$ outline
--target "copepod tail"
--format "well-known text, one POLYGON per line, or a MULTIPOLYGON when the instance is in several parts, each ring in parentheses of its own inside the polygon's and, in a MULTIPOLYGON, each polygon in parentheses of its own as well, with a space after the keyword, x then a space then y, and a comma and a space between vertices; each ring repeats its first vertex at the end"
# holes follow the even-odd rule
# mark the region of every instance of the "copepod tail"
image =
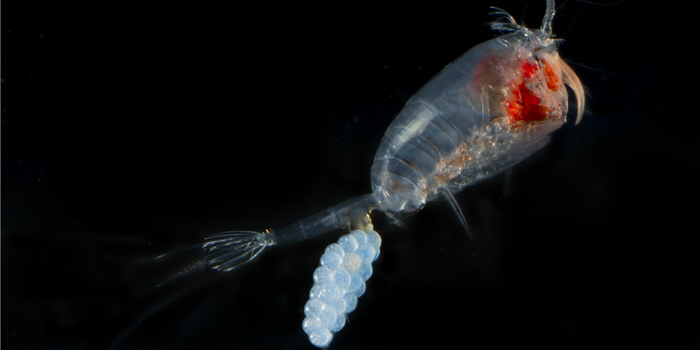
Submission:
POLYGON ((201 246, 205 253, 205 257, 197 262, 202 266, 221 272, 227 272, 252 260, 268 246, 275 245, 282 245, 312 238, 339 228, 362 227, 369 223, 368 213, 374 206, 374 200, 371 194, 346 201, 298 222, 275 230, 267 230, 263 232, 247 231, 232 231, 219 233, 206 238, 201 246))
POLYGON ((227 272, 252 260, 268 246, 274 244, 270 234, 266 232, 242 231, 231 231, 224 232, 207 237, 201 247, 205 251, 206 255, 202 260, 205 265, 214 270, 222 272, 227 272))

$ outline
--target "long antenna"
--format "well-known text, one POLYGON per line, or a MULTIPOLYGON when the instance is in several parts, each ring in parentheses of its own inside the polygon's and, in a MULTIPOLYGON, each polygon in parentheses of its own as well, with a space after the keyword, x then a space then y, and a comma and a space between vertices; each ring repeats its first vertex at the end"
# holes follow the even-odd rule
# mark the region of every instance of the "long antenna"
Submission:
POLYGON ((540 31, 544 35, 541 35, 545 38, 551 38, 552 34, 552 23, 556 10, 554 0, 547 0, 547 7, 545 15, 543 19, 542 27, 540 31))

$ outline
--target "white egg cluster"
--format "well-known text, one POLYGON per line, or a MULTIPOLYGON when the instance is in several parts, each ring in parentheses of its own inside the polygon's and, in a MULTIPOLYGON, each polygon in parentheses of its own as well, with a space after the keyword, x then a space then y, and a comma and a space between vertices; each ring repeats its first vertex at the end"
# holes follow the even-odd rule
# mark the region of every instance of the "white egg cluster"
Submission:
POLYGON ((357 305, 357 298, 364 294, 366 288, 364 282, 368 280, 372 274, 371 263, 377 259, 380 253, 381 237, 370 227, 365 230, 356 230, 340 238, 337 243, 333 243, 327 247, 320 261, 321 266, 316 269, 313 276, 314 284, 310 292, 310 300, 305 304, 304 312, 306 317, 303 322, 303 329, 312 344, 320 348, 326 348, 330 343, 334 333, 339 331, 344 327, 346 320, 346 315, 354 310, 357 305))

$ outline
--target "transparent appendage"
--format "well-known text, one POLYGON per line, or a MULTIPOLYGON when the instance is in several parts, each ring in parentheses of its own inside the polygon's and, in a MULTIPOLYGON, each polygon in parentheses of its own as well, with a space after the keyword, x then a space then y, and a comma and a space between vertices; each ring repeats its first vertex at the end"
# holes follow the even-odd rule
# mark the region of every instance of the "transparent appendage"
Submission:
POLYGON ((202 261, 212 269, 223 272, 229 271, 250 261, 256 257, 265 247, 272 244, 271 236, 267 232, 241 231, 230 231, 221 233, 207 237, 202 245, 203 250, 207 253, 202 261))
POLYGON ((302 327, 312 344, 320 348, 327 348, 333 337, 333 333, 340 331, 345 325, 347 314, 353 311, 357 305, 357 298, 363 295, 366 289, 365 283, 370 277, 372 273, 371 263, 377 259, 380 251, 381 239, 378 233, 374 231, 371 226, 364 230, 356 230, 340 238, 337 243, 333 243, 327 247, 320 261, 321 266, 316 269, 313 276, 314 284, 310 292, 310 298, 304 307, 305 317, 302 327))

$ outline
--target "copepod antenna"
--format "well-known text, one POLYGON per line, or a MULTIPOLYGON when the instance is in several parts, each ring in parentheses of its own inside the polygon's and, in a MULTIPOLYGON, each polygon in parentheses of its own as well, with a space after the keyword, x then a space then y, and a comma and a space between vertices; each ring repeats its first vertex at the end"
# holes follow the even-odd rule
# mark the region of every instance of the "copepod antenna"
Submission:
POLYGON ((541 31, 543 37, 548 38, 552 37, 552 23, 556 10, 554 0, 547 0, 547 7, 545 15, 543 19, 541 31))

